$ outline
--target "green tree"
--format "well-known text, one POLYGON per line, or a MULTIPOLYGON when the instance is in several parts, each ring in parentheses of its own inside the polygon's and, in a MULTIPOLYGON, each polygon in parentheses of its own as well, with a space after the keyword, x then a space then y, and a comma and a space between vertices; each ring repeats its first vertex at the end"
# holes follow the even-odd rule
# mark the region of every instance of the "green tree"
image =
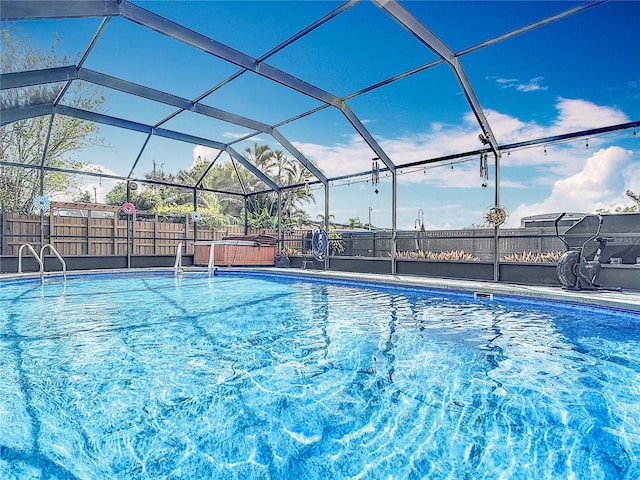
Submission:
MULTIPOLYGON (((320 221, 321 227, 322 225, 323 229, 326 223, 324 214, 320 213, 316 215, 316 218, 320 221)), ((329 214, 328 221, 329 219, 329 229, 335 228, 331 220, 335 220, 335 216, 333 214, 329 214)))
MULTIPOLYGON (((30 212, 33 198, 41 193, 49 197, 63 193, 70 194, 78 189, 79 179, 64 173, 50 171, 44 175, 42 191, 40 168, 26 168, 0 164, 0 205, 5 212, 30 212)), ((45 159, 45 166, 78 170, 87 168, 88 164, 73 159, 72 155, 91 145, 103 145, 103 141, 95 124, 70 117, 56 116, 52 127, 45 159)), ((39 167, 42 161, 45 141, 51 120, 51 115, 12 122, 0 128, 0 161, 20 164, 29 167, 39 167)), ((45 54, 31 46, 29 37, 18 30, 2 29, 1 71, 6 72, 26 71, 70 64, 68 57, 58 57, 55 52, 59 39, 55 39, 50 52, 45 54)), ((9 89, 0 91, 0 110, 7 110, 45 103, 52 103, 62 89, 61 84, 39 85, 16 89, 9 89)), ((105 100, 99 88, 92 88, 83 82, 75 82, 65 95, 66 103, 75 107, 100 111, 105 100)))
POLYGON ((349 228, 352 229, 356 228, 357 227, 362 227, 363 225, 359 217, 354 217, 356 218, 350 218, 349 221, 349 228))
POLYGON ((630 206, 623 208, 622 212, 640 212, 640 194, 635 193, 629 189, 625 193, 625 195, 633 201, 635 205, 630 206))
MULTIPOLYGON (((139 190, 131 190, 130 192, 129 199, 135 206, 137 210, 147 211, 151 211, 155 212, 163 202, 162 198, 160 194, 147 186, 148 187, 139 187, 139 190)), ((105 201, 108 205, 120 206, 127 201, 126 182, 118 182, 111 191, 106 194, 105 201)))
POLYGON ((78 192, 78 194, 74 197, 74 201, 78 202, 87 203, 92 203, 94 199, 90 192, 87 190, 83 190, 85 191, 78 192))
MULTIPOLYGON (((635 193, 629 189, 624 194, 635 204, 622 207, 616 207, 613 211, 613 213, 635 213, 640 212, 640 194, 635 193)), ((612 213, 612 210, 608 208, 597 209, 597 213, 612 213)))
MULTIPOLYGON (((214 227, 236 225, 240 224, 240 215, 243 207, 242 196, 222 195, 218 193, 204 190, 198 190, 197 195, 198 211, 204 216, 200 224, 214 227)), ((202 188, 216 190, 233 191, 233 185, 239 181, 231 163, 217 164, 211 169, 199 185, 202 188)), ((188 170, 180 171, 177 176, 178 182, 185 185, 194 186, 198 183, 209 166, 207 161, 199 160, 188 170)), ((188 203, 193 209, 193 189, 180 189, 172 200, 176 205, 188 203)))
MULTIPOLYGON (((332 222, 332 220, 335 220, 335 216, 331 214, 329 216, 329 223, 327 235, 328 239, 329 255, 338 255, 344 252, 345 246, 342 234, 338 232, 332 222)), ((320 220, 321 226, 324 230, 325 224, 325 219, 326 217, 322 214, 317 214, 317 219, 320 220)))
MULTIPOLYGON (((149 180, 173 183, 177 185, 167 185, 151 183, 140 185, 139 189, 130 191, 129 200, 135 205, 138 210, 147 211, 169 216, 178 215, 182 217, 194 211, 193 200, 194 191, 192 187, 197 183, 208 166, 208 162, 196 162, 194 166, 188 170, 183 170, 173 175, 156 168, 151 172, 145 173, 144 177, 149 180)), ((205 191, 198 191, 197 196, 198 212, 202 215, 199 225, 207 228, 225 226, 238 224, 237 218, 226 213, 216 193, 205 191)), ((106 196, 106 203, 113 205, 120 205, 126 201, 126 182, 119 182, 106 196)), ((210 174, 201 185, 206 188, 215 188, 211 184, 213 178, 210 174)))
MULTIPOLYGON (((149 210, 159 213, 178 212, 187 213, 193 210, 194 186, 198 186, 197 198, 198 211, 202 214, 202 223, 214 226, 222 226, 243 224, 246 207, 248 225, 253 228, 277 228, 278 215, 278 194, 266 191, 270 189, 249 170, 232 159, 230 162, 218 163, 209 170, 209 161, 198 160, 187 170, 181 170, 175 175, 168 174, 160 168, 144 175, 146 179, 180 184, 186 187, 150 184, 131 194, 130 198, 139 210, 149 210), (238 195, 218 193, 225 192, 238 192, 238 195)), ((281 150, 272 151, 268 145, 261 145, 254 143, 253 147, 245 150, 246 158, 281 186, 304 184, 306 171, 296 159, 289 159, 281 150)), ((296 226, 308 221, 308 215, 303 208, 304 204, 314 200, 308 189, 304 187, 285 189, 282 193, 282 214, 285 226, 296 226)), ((121 205, 126 199, 126 183, 119 183, 106 197, 108 204, 121 205)))

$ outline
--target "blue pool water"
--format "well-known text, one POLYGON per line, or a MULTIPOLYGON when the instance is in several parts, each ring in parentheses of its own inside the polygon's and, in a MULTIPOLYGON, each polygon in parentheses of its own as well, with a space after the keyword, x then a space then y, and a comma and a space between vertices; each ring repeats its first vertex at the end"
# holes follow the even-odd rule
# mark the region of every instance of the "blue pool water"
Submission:
POLYGON ((194 274, 176 278, 162 274, 78 276, 63 281, 16 281, 0 283, 0 479, 113 479, 635 479, 640 478, 640 314, 510 299, 476 299, 471 295, 426 290, 318 281, 279 276, 234 274, 229 271, 210 278, 194 274))

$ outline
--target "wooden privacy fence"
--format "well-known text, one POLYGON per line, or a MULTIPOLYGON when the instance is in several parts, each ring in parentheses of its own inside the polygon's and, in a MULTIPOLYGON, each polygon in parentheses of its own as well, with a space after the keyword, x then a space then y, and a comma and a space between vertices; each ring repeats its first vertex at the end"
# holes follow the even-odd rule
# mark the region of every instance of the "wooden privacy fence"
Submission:
MULTIPOLYGON (((245 235, 243 226, 223 227, 214 230, 199 227, 193 223, 188 215, 180 217, 171 217, 169 222, 159 217, 140 219, 135 215, 131 218, 118 218, 117 211, 108 218, 96 218, 89 213, 86 217, 76 217, 53 215, 28 215, 2 214, 0 225, 0 255, 17 255, 20 245, 28 243, 39 249, 43 244, 52 243, 62 256, 73 255, 127 255, 127 243, 131 242, 131 255, 162 255, 175 254, 178 242, 183 242, 186 248, 185 253, 193 253, 193 244, 195 240, 219 240, 226 236, 245 235)), ((249 235, 265 234, 275 236, 276 231, 261 229, 248 231, 249 235)))
MULTIPOLYGON (((161 216, 145 213, 127 218, 119 218, 118 207, 103 206, 97 213, 89 211, 83 216, 1 214, 0 229, 0 255, 17 255, 20 244, 29 243, 38 248, 44 243, 51 243, 63 255, 126 255, 128 244, 132 255, 174 255, 179 242, 185 243, 185 253, 193 254, 195 241, 218 240, 228 236, 240 236, 245 234, 243 226, 224 227, 213 229, 202 228, 193 223, 189 215, 175 216, 161 216)), ((491 260, 493 256, 493 229, 466 229, 441 231, 397 231, 397 252, 422 251, 440 252, 463 250, 483 260, 491 260)), ((540 253, 563 250, 564 246, 555 236, 552 228, 534 228, 506 229, 500 231, 500 255, 508 255, 528 251, 540 253)), ((391 233, 387 231, 351 231, 340 233, 343 250, 332 254, 341 256, 390 257, 392 242, 391 233)), ((311 232, 307 230, 296 230, 283 235, 282 246, 286 254, 311 254, 311 232)), ((247 235, 277 235, 276 230, 260 229, 250 229, 247 235)))
MULTIPOLYGON (((434 252, 463 251, 483 260, 489 261, 493 259, 494 251, 494 229, 478 228, 474 229, 427 231, 398 231, 396 237, 397 252, 434 252)), ((544 253, 564 250, 564 244, 556 237, 554 228, 546 227, 532 228, 500 229, 499 246, 501 256, 516 254, 525 252, 544 253)), ((391 232, 385 231, 362 232, 345 232, 341 234, 344 245, 342 256, 386 257, 390 255, 392 244, 391 232)), ((567 229, 562 227, 561 233, 567 229)))

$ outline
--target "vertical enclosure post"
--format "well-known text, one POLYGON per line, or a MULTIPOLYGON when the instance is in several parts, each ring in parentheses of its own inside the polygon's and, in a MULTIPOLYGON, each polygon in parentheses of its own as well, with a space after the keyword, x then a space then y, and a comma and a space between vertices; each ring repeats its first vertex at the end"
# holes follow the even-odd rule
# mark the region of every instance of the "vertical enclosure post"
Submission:
POLYGON ((391 274, 396 275, 397 244, 397 175, 395 170, 391 172, 392 174, 392 234, 391 257, 391 274))
MULTIPOLYGON (((39 175, 40 173, 40 196, 44 195, 44 175, 45 177, 44 169, 52 128, 54 121, 54 114, 51 114, 51 116, 43 149, 42 154, 39 175)), ((44 210, 40 210, 40 245, 41 247, 45 245, 44 234, 44 210)), ((51 242, 51 231, 50 229, 49 242, 51 242)), ((50 213, 54 213, 52 209, 50 213)))
MULTIPOLYGON (((131 244, 133 240, 131 235, 132 221, 132 215, 126 215, 127 219, 127 268, 131 268, 131 244)), ((127 180, 126 185, 126 201, 130 202, 131 195, 130 182, 131 181, 127 180)))
POLYGON ((247 195, 245 194, 243 195, 244 207, 244 235, 248 235, 248 214, 247 195))
MULTIPOLYGON (((197 202, 197 188, 194 187, 193 192, 193 212, 197 212, 198 203, 197 202)), ((195 243, 198 239, 198 229, 197 222, 193 221, 193 227, 194 233, 193 237, 194 245, 195 245, 195 243)), ((194 247, 194 255, 195 253, 195 246, 194 247)))
MULTIPOLYGON (((328 181, 325 185, 325 229, 327 233, 327 238, 329 242, 329 185, 328 181)), ((327 251, 325 256, 324 265, 325 270, 329 270, 329 261, 330 249, 328 244, 327 247, 327 251)))
MULTIPOLYGON (((499 224, 494 227, 494 269, 493 280, 498 283, 500 279, 499 264, 500 260, 499 237, 499 224)), ((494 203, 496 207, 500 205, 500 156, 495 153, 495 178, 494 203)))
POLYGON ((277 223, 277 255, 281 255, 282 249, 282 244, 283 240, 282 235, 282 193, 283 192, 279 191, 277 192, 278 198, 277 223))

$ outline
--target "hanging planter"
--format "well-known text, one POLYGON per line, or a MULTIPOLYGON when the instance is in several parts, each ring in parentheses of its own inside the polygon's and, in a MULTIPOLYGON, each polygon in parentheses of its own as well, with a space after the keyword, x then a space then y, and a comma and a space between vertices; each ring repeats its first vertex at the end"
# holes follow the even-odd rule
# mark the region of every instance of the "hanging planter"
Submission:
POLYGON ((194 223, 198 223, 201 220, 202 216, 200 212, 194 211, 191 215, 192 220, 194 223))
POLYGON ((132 215, 135 213, 136 209, 134 204, 130 202, 126 202, 121 206, 121 211, 126 215, 132 215))
POLYGON ((33 209, 36 211, 43 212, 49 209, 50 207, 50 203, 49 199, 45 196, 41 195, 34 198, 33 203, 33 209))

